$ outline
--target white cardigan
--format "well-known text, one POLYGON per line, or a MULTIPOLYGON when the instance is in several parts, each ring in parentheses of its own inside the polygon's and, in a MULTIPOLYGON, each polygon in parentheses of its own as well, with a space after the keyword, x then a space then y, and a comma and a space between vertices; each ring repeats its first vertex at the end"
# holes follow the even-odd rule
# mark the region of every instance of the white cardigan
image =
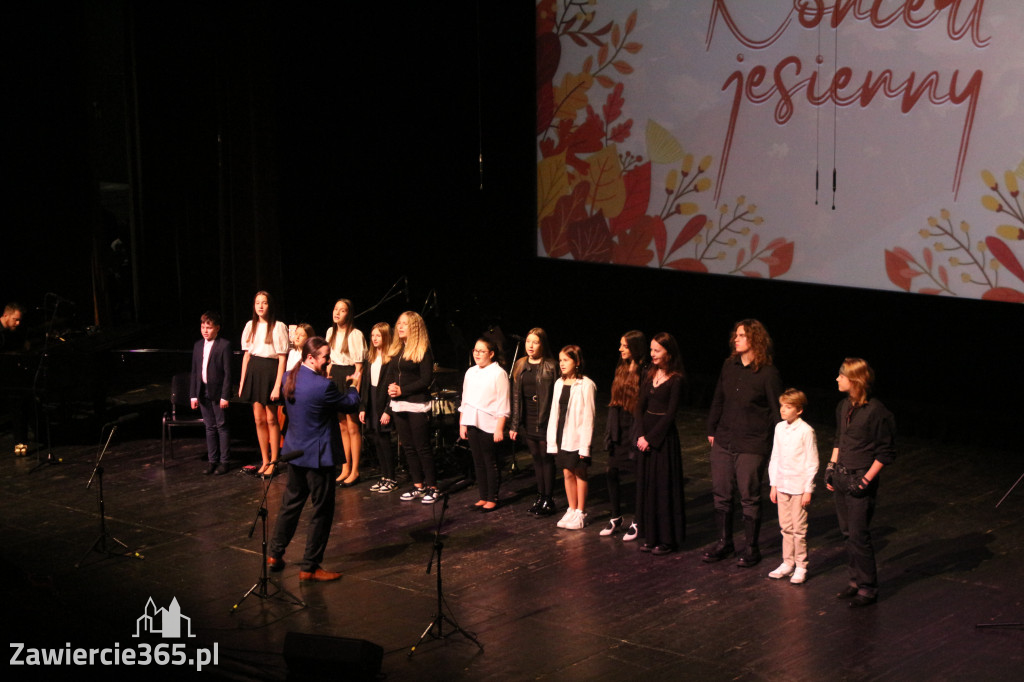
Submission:
POLYGON ((571 452, 578 451, 581 456, 589 457, 594 428, 596 384, 586 376, 577 379, 570 387, 570 393, 563 433, 562 443, 557 442, 559 407, 559 398, 564 384, 561 377, 555 381, 547 430, 547 452, 553 454, 561 450, 571 452))

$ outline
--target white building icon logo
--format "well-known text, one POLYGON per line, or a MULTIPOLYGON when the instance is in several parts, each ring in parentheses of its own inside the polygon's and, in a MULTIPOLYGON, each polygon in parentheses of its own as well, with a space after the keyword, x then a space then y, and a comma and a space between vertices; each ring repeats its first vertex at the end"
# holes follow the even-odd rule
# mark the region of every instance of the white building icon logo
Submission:
POLYGON ((159 634, 164 638, 195 637, 191 630, 191 619, 181 614, 180 607, 175 596, 167 608, 157 609, 151 596, 147 602, 143 615, 138 618, 136 632, 132 637, 139 638, 143 633, 159 634))

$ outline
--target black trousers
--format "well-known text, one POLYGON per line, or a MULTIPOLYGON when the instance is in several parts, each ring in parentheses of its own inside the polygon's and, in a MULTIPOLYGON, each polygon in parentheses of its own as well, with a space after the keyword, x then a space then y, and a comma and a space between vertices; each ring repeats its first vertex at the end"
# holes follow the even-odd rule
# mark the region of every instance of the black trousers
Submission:
POLYGON ((201 384, 198 399, 199 407, 203 418, 206 431, 206 437, 208 452, 208 459, 210 463, 227 463, 230 455, 229 447, 230 435, 227 423, 227 411, 221 407, 219 398, 211 399, 208 393, 206 384, 201 384))
POLYGON ((539 496, 551 497, 554 491, 555 469, 554 456, 547 453, 547 445, 546 440, 525 436, 524 440, 533 460, 535 478, 539 496))
POLYGON ((406 456, 410 476, 414 484, 421 484, 427 487, 436 487, 436 476, 434 458, 430 440, 429 425, 429 413, 405 412, 394 412, 393 417, 393 422, 406 456))
POLYGON ((481 500, 497 502, 499 484, 496 454, 496 444, 494 440, 494 435, 473 426, 467 426, 467 435, 474 462, 475 473, 481 500))
POLYGON ((850 578, 849 584, 856 587, 861 595, 873 598, 877 596, 878 584, 876 563, 870 530, 870 524, 875 510, 878 485, 878 478, 874 479, 868 486, 866 495, 856 498, 847 493, 851 485, 859 482, 867 471, 865 468, 857 470, 837 470, 833 479, 834 498, 839 526, 845 540, 850 578))
POLYGON ((760 518, 761 493, 762 479, 766 464, 764 455, 734 453, 727 450, 716 443, 712 448, 710 459, 712 479, 712 490, 715 510, 732 514, 734 491, 738 488, 744 517, 756 520, 760 518))
POLYGON ((312 515, 309 521, 305 553, 300 565, 302 571, 313 572, 321 565, 333 522, 335 503, 335 467, 308 468, 288 465, 286 489, 282 499, 268 553, 270 557, 281 558, 295 533, 301 512, 308 498, 311 504, 312 515))

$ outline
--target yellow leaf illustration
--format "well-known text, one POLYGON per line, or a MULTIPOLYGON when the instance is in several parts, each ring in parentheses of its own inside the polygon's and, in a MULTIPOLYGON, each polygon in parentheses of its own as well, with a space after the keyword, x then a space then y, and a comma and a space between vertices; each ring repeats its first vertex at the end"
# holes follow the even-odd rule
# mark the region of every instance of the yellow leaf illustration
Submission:
POLYGON ((537 174, 538 182, 538 198, 537 203, 539 220, 549 215, 554 211, 557 200, 562 196, 568 193, 569 187, 565 161, 565 151, 557 155, 546 158, 539 162, 537 174))
POLYGON ((554 100, 557 106, 554 115, 554 119, 575 119, 577 111, 587 106, 588 102, 587 92, 593 84, 593 76, 586 72, 578 74, 567 73, 563 78, 561 85, 554 88, 554 100))
POLYGON ((611 145, 585 159, 589 166, 589 173, 591 184, 591 193, 589 199, 592 214, 602 209, 605 217, 609 219, 618 216, 625 206, 626 190, 616 146, 611 145))
POLYGON ((673 163, 683 158, 684 152, 681 145, 670 132, 653 120, 648 120, 646 131, 646 139, 648 158, 655 163, 673 163))
POLYGON ((1012 240, 1024 240, 1024 229, 1010 225, 1001 225, 996 228, 996 233, 1005 239, 1012 240))

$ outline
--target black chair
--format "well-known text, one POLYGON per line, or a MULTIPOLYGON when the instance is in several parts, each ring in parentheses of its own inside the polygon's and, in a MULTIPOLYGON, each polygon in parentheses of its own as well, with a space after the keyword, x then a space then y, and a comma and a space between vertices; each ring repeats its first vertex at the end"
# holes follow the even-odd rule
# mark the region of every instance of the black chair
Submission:
POLYGON ((165 456, 166 449, 170 448, 170 458, 174 459, 172 429, 180 427, 206 427, 199 411, 191 409, 189 391, 190 373, 179 373, 172 376, 171 389, 171 403, 170 412, 165 412, 162 419, 162 429, 161 458, 162 466, 166 469, 165 456))

